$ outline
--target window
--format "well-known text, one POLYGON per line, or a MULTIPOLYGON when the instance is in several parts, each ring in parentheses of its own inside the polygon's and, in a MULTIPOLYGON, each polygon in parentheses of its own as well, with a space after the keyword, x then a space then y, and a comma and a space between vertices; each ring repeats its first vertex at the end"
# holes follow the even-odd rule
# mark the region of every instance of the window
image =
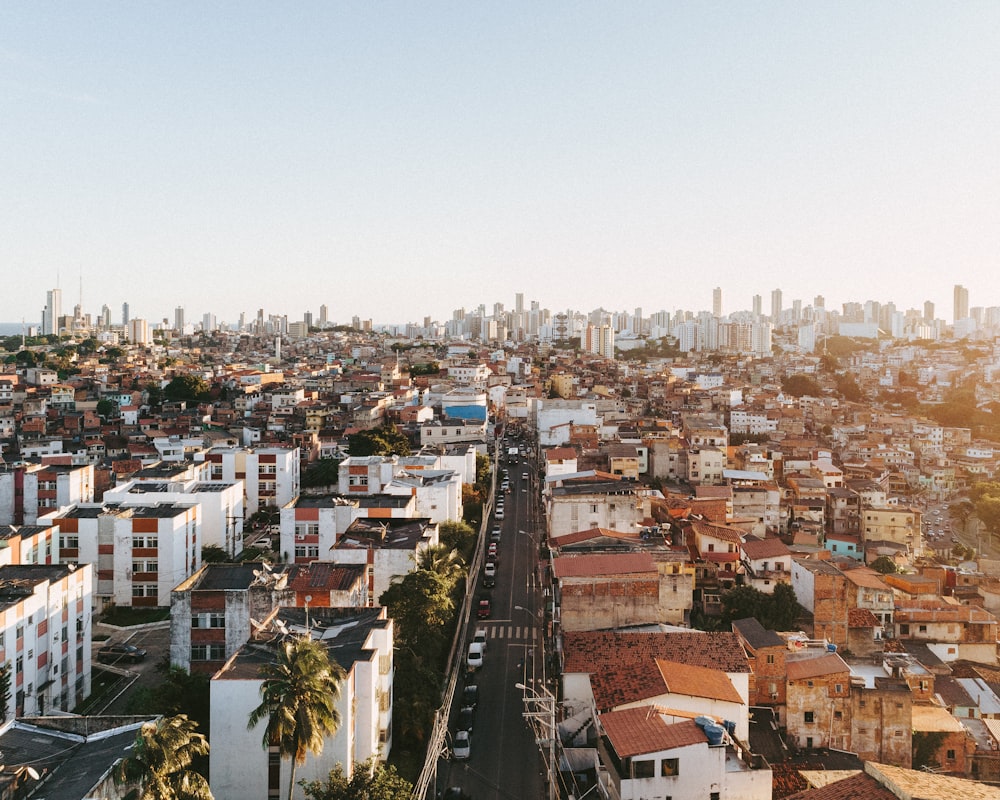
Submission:
POLYGON ((955 756, 956 752, 954 749, 950 749, 946 751, 946 758, 949 760, 955 760, 955 756))
POLYGON ((133 573, 158 573, 158 562, 155 560, 134 560, 132 563, 132 569, 133 573))
POLYGON ((767 654, 766 657, 766 663, 769 664, 774 664, 775 662, 775 655, 773 654, 767 654))
POLYGON ((837 720, 842 720, 843 716, 843 712, 839 710, 835 710, 837 711, 834 711, 834 719, 837 720))
POLYGON ((809 724, 814 723, 814 711, 804 711, 804 723, 809 724))
POLYGON ((60 547, 64 549, 79 549, 79 537, 74 535, 74 536, 63 535, 61 538, 61 543, 60 547))
POLYGON ((710 795, 709 800, 720 800, 720 792, 716 791, 712 791, 714 792, 710 792, 710 795))
POLYGON ((655 760, 632 760, 632 777, 637 779, 646 778, 653 778, 655 775, 655 760))
POLYGON ((907 624, 900 624, 900 634, 903 635, 909 635, 909 625, 907 624))
POLYGON ((158 549, 158 535, 135 535, 133 538, 133 548, 139 548, 158 549))
POLYGON ((16 639, 22 639, 24 635, 24 625, 19 623, 16 627, 16 639))
POLYGON ((192 615, 192 628, 225 628, 225 614, 222 612, 206 612, 192 615))
POLYGON ((661 776, 666 777, 675 776, 679 774, 679 759, 675 758, 666 758, 661 761, 661 776))
POLYGON ((834 687, 834 692, 837 694, 841 694, 843 691, 843 685, 839 683, 837 683, 834 687))
POLYGON ((925 625, 920 625, 919 628, 919 632, 922 633, 926 633, 927 631, 927 626, 925 625))

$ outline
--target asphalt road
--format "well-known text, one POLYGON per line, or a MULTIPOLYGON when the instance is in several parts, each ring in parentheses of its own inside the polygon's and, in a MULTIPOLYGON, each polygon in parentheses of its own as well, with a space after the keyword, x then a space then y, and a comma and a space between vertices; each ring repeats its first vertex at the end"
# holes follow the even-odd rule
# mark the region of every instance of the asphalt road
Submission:
POLYGON ((532 538, 534 519, 531 503, 536 494, 532 468, 524 458, 506 463, 512 487, 506 496, 505 518, 500 524, 502 529, 496 585, 492 592, 492 615, 489 620, 469 620, 469 641, 475 628, 484 628, 487 634, 487 650, 482 668, 472 677, 460 682, 452 714, 448 737, 454 736, 463 685, 474 682, 480 687, 469 760, 442 759, 438 772, 438 789, 458 785, 474 800, 490 800, 502 798, 543 798, 545 794, 544 766, 534 734, 524 718, 523 692, 516 684, 530 685, 533 678, 540 679, 543 660, 541 654, 543 610, 537 580, 537 539, 532 538))

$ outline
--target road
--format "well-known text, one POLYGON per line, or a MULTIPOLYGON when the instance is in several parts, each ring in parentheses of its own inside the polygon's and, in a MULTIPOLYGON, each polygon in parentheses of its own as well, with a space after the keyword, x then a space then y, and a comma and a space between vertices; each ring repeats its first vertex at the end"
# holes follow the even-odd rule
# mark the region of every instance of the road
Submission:
MULTIPOLYGON (((469 641, 475 629, 484 628, 487 634, 487 649, 482 669, 460 683, 451 717, 450 736, 454 735, 462 687, 469 682, 479 685, 479 700, 468 761, 442 760, 438 770, 438 789, 458 785, 474 800, 489 800, 503 798, 541 798, 545 796, 544 766, 534 734, 522 716, 524 712, 523 692, 516 684, 529 685, 534 678, 540 678, 543 667, 541 652, 544 619, 537 579, 538 547, 534 532, 533 504, 536 490, 532 467, 526 459, 520 457, 507 463, 511 487, 506 494, 505 517, 499 523, 502 529, 495 589, 491 590, 492 614, 490 620, 469 620, 469 641)), ((479 575, 476 592, 481 593, 482 579, 479 575)))

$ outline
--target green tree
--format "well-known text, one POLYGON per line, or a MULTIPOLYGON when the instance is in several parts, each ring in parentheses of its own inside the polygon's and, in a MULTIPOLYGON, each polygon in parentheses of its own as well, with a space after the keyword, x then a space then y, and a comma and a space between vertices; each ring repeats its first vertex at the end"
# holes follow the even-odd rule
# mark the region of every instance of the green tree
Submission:
POLYGON ((799 397, 804 396, 817 397, 822 396, 823 392, 817 381, 812 377, 802 374, 797 373, 786 377, 782 380, 782 390, 784 393, 799 397))
POLYGON ((214 545, 204 545, 202 548, 202 559, 203 563, 226 563, 229 559, 229 555, 222 546, 214 545))
POLYGON ((153 688, 140 688, 131 696, 127 704, 128 713, 140 716, 158 714, 170 716, 184 715, 202 730, 208 730, 210 725, 210 681, 207 675, 189 673, 180 667, 171 665, 165 660, 156 666, 162 678, 153 688))
POLYGON ((458 581, 466 572, 460 555, 453 549, 443 544, 439 544, 422 549, 417 556, 416 563, 418 570, 426 570, 440 575, 453 590, 458 581))
POLYGON ((769 597, 769 613, 765 620, 761 620, 762 625, 773 630, 791 630, 803 610, 797 600, 793 587, 787 583, 778 583, 769 597))
POLYGON ((387 608, 397 627, 397 637, 402 644, 412 646, 430 654, 434 652, 433 645, 439 645, 444 628, 453 618, 454 602, 451 596, 451 587, 446 579, 437 573, 424 570, 415 570, 392 583, 379 598, 379 603, 387 608))
POLYGON ((261 702, 250 714, 248 729, 254 729, 260 722, 265 722, 262 743, 265 749, 276 745, 281 758, 291 758, 287 800, 292 800, 297 765, 304 763, 308 753, 321 754, 326 738, 336 732, 340 724, 340 714, 336 706, 344 673, 339 664, 331 660, 324 645, 308 637, 294 637, 278 643, 274 662, 263 665, 260 670, 262 681, 260 689, 261 702))
POLYGON ((412 784, 397 773, 394 766, 388 766, 372 759, 362 763, 355 763, 352 776, 348 779, 339 763, 329 774, 325 781, 302 782, 305 795, 308 800, 410 800, 413 790, 412 784))
POLYGON ((163 396, 169 401, 197 401, 207 398, 210 388, 203 378, 195 375, 186 374, 174 377, 163 389, 163 396))
POLYGON ((340 459, 328 458, 321 458, 308 466, 301 476, 301 484, 305 487, 320 487, 338 484, 340 459))
POLYGON ((141 726, 132 748, 132 752, 115 766, 112 775, 116 787, 131 787, 124 796, 125 800, 213 800, 207 779, 189 768, 195 759, 208 754, 209 746, 204 736, 196 731, 197 725, 183 715, 159 718, 141 726))
POLYGON ((466 564, 470 561, 476 538, 476 531, 468 524, 462 521, 447 521, 439 524, 439 539, 440 543, 450 549, 459 552, 466 564))
POLYGON ((841 373, 835 376, 837 391, 841 397, 848 401, 855 402, 860 402, 863 398, 863 394, 854 376, 847 373, 841 373))
POLYGON ((1000 532, 1000 482, 992 481, 978 482, 971 487, 970 496, 976 515, 991 533, 1000 532))
POLYGON ((349 443, 349 455, 354 456, 391 455, 408 455, 410 451, 410 442, 394 425, 388 422, 377 428, 358 432, 351 435, 349 443))
POLYGON ((115 404, 110 400, 106 399, 102 399, 97 402, 96 409, 98 415, 106 419, 109 418, 115 409, 115 404))
POLYGON ((12 674, 12 661, 5 661, 0 666, 0 723, 5 722, 7 718, 11 696, 12 674))
POLYGON ((897 566, 894 560, 888 556, 881 556, 874 561, 870 565, 872 569, 882 574, 895 574, 898 570, 897 566))

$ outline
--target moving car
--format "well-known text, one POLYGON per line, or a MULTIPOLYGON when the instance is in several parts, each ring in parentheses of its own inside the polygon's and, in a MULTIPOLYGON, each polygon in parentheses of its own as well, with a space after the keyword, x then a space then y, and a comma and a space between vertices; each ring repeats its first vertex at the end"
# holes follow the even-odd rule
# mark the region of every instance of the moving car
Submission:
POLYGON ((144 660, 147 654, 147 651, 132 645, 124 644, 109 644, 99 649, 97 658, 100 663, 138 663, 144 660))
POLYGON ((467 658, 467 666, 472 670, 476 670, 482 667, 484 658, 485 648, 482 644, 474 642, 469 644, 467 658))
POLYGON ((488 619, 491 615, 491 603, 489 599, 480 599, 477 611, 477 618, 482 619, 488 619))

